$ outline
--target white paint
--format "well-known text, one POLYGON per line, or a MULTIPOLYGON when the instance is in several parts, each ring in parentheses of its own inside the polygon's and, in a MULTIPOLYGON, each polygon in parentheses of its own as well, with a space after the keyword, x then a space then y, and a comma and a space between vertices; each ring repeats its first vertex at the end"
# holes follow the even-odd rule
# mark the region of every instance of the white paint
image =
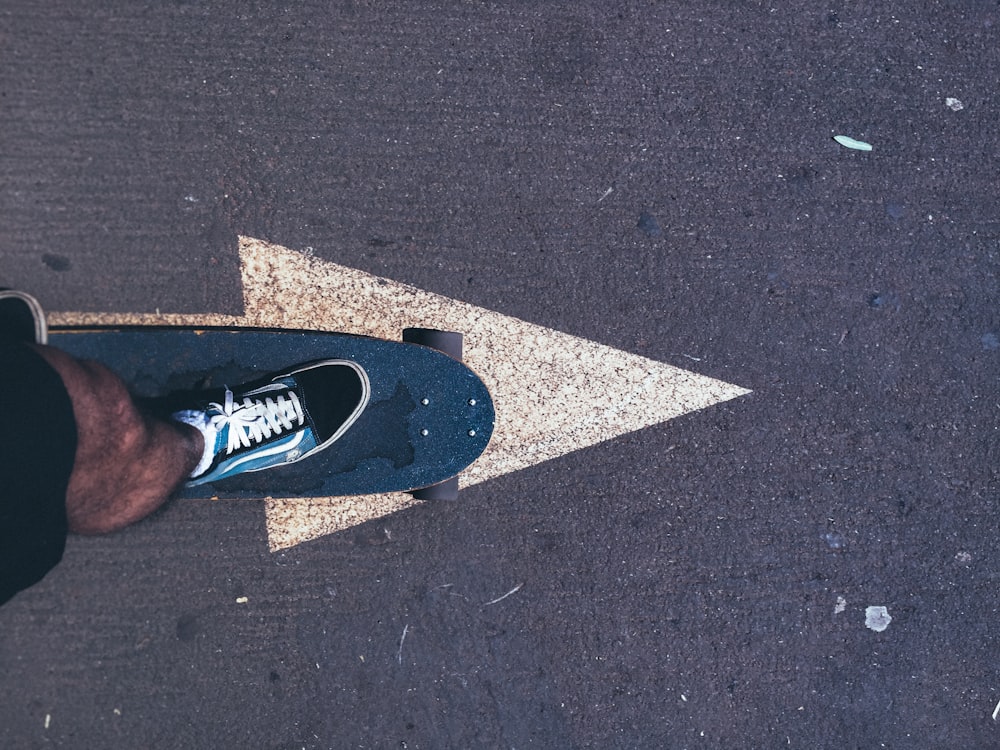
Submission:
MULTIPOLYGON (((245 308, 243 316, 181 315, 53 314, 51 325, 158 325, 264 327, 338 331, 398 340, 403 328, 414 326, 460 331, 465 335, 464 361, 483 378, 495 401, 497 424, 487 451, 461 477, 462 486, 483 482, 750 392, 746 389, 544 327, 248 237, 239 238, 245 308)), ((266 498, 267 526, 271 551, 289 547, 417 504, 408 494, 395 493, 347 498, 266 498)))
POLYGON ((839 144, 850 149, 864 151, 872 151, 873 149, 872 145, 866 142, 862 141, 843 135, 838 135, 833 138, 839 144))
POLYGON ((866 617, 865 621, 866 627, 876 632, 882 632, 886 630, 892 620, 885 606, 870 606, 866 608, 866 617))

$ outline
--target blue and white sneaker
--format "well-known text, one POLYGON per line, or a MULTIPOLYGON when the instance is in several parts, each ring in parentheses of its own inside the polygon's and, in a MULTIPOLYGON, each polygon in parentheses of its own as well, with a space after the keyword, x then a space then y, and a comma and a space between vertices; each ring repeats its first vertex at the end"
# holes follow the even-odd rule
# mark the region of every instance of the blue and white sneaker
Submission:
POLYGON ((38 301, 32 296, 23 292, 0 287, 0 340, 17 341, 29 343, 47 344, 47 327, 45 315, 38 301))
POLYGON ((188 486, 210 483, 241 473, 257 471, 300 461, 326 448, 341 437, 357 420, 366 407, 370 397, 370 382, 364 369, 354 362, 343 360, 324 360, 296 366, 292 369, 234 389, 226 387, 200 393, 197 408, 174 412, 174 419, 195 426, 203 433, 206 448, 202 460, 191 475, 188 486))

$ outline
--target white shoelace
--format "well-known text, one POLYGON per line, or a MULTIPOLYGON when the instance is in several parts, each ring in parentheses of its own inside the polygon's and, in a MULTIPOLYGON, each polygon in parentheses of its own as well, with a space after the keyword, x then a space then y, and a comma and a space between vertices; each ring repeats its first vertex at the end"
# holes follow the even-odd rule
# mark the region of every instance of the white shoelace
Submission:
POLYGON ((274 434, 303 425, 305 421, 303 412, 298 398, 294 391, 286 391, 288 398, 283 394, 275 398, 251 399, 249 394, 239 402, 234 401, 234 394, 226 387, 224 404, 212 403, 209 408, 220 412, 211 416, 211 425, 216 431, 228 426, 227 443, 227 455, 240 448, 259 443, 274 434))

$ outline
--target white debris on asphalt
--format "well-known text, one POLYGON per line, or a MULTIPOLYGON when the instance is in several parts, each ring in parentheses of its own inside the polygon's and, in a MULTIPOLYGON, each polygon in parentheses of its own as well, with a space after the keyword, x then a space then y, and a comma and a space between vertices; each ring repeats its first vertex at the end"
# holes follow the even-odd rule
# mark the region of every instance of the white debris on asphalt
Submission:
POLYGON ((885 606, 870 606, 866 608, 865 624, 868 628, 876 632, 883 632, 888 627, 892 620, 885 606))
POLYGON ((964 105, 959 99, 952 97, 947 97, 945 100, 945 104, 953 111, 959 111, 963 109, 964 105))
POLYGON ((846 610, 847 603, 846 599, 842 596, 838 596, 834 609, 834 615, 842 613, 846 610))
POLYGON ((833 139, 839 144, 847 148, 862 151, 872 151, 873 148, 871 144, 843 135, 836 135, 833 139))

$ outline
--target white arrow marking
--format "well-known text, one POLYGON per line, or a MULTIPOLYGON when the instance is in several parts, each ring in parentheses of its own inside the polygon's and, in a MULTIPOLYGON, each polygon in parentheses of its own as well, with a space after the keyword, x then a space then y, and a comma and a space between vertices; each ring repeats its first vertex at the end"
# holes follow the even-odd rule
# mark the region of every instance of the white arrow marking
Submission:
MULTIPOLYGON (((494 399, 498 423, 487 451, 460 478, 467 487, 750 392, 746 389, 547 328, 247 237, 239 238, 245 308, 243 316, 52 313, 50 325, 163 325, 295 328, 353 333, 397 340, 403 328, 414 326, 460 331, 465 336, 464 361, 483 378, 494 399)), ((269 545, 274 552, 417 504, 408 494, 395 493, 344 498, 266 498, 269 545)))

